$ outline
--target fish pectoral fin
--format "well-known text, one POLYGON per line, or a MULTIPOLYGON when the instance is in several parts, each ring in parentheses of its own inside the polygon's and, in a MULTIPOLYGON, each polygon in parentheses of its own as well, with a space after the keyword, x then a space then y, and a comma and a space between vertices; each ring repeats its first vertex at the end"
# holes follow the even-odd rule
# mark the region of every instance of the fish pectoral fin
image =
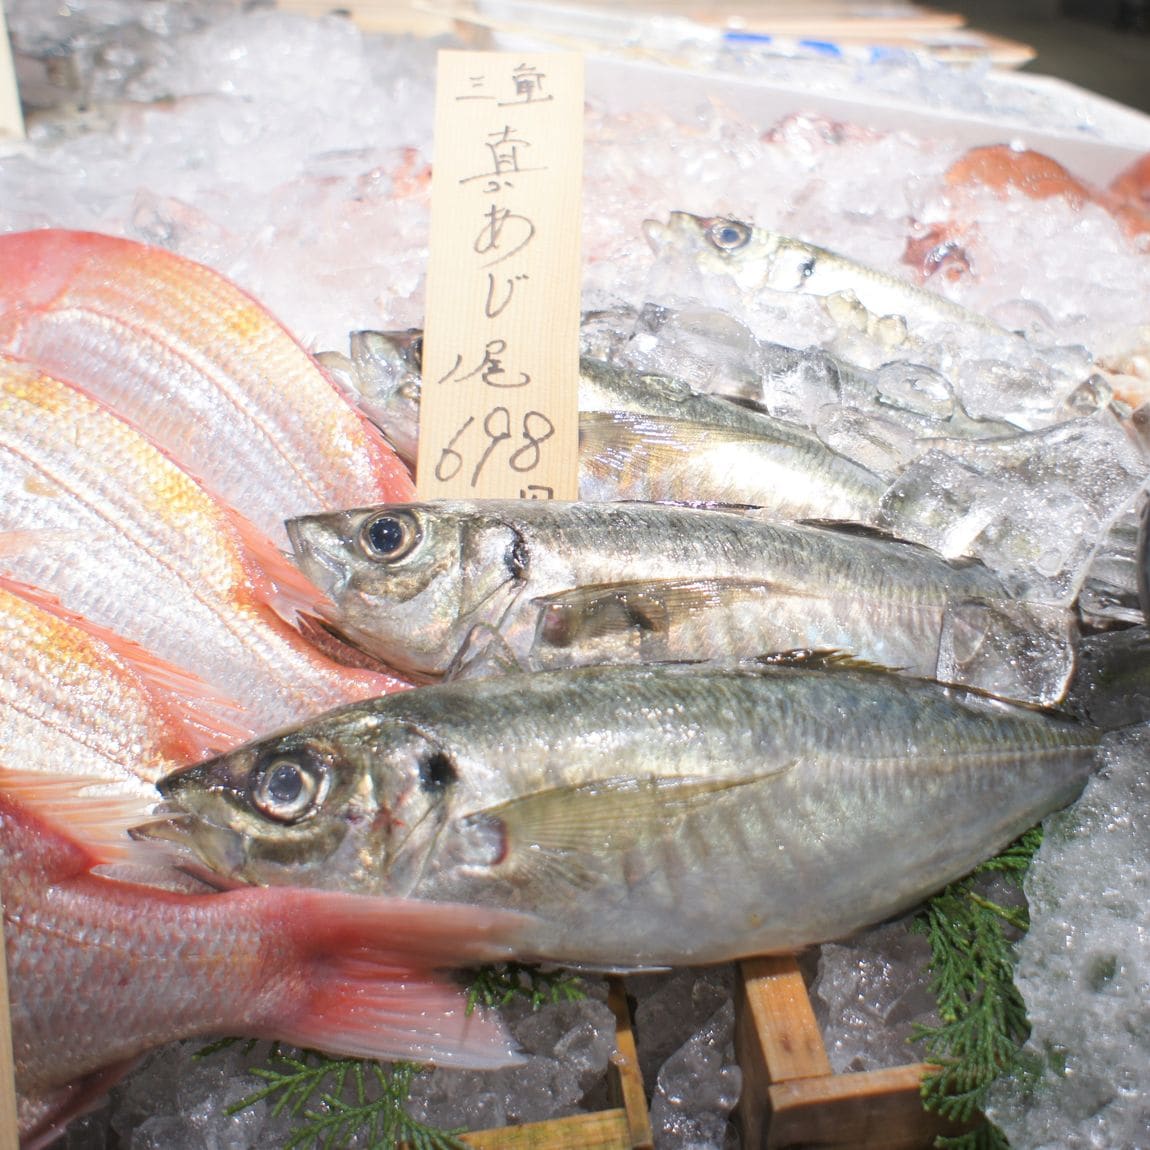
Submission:
POLYGON ((625 411, 596 411, 579 413, 579 440, 582 465, 594 472, 617 476, 638 470, 644 472, 691 459, 702 448, 747 441, 748 433, 738 428, 667 417, 656 417, 625 411))
POLYGON ((675 623, 709 611, 735 608, 742 601, 761 597, 777 589, 770 581, 729 579, 666 579, 589 585, 535 598, 540 611, 535 638, 535 646, 565 648, 599 638, 631 632, 667 635, 675 623))
POLYGON ((646 854, 654 836, 665 838, 677 823, 716 799, 736 796, 742 789, 786 772, 793 764, 788 762, 777 768, 738 778, 679 777, 657 776, 642 778, 624 776, 539 791, 472 814, 467 821, 498 833, 503 846, 496 866, 512 881, 548 881, 586 890, 605 882, 614 882, 631 851, 646 854))
POLYGON ((498 629, 488 624, 478 624, 470 629, 443 677, 444 682, 460 679, 496 677, 526 670, 498 629))

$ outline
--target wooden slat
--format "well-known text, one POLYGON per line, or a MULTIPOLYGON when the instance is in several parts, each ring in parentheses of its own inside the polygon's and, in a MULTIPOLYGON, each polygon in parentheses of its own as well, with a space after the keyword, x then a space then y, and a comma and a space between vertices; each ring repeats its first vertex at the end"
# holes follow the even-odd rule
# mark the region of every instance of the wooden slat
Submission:
POLYGON ((831 1075, 831 1067, 798 964, 792 956, 749 958, 737 965, 735 1039, 736 1056, 743 1075, 743 1085, 737 1113, 746 1150, 757 1150, 764 1145, 770 1117, 770 1085, 789 1079, 819 1078, 831 1075))
POLYGON ((653 1138, 624 983, 621 978, 610 978, 608 1003, 616 1018, 616 1049, 610 1060, 609 1088, 613 1105, 611 1109, 542 1122, 470 1133, 462 1136, 461 1141, 480 1150, 653 1150, 653 1138))
POLYGON ((775 956, 749 959, 740 963, 740 1013, 753 1029, 755 1039, 761 1046, 762 1060, 769 1083, 832 1074, 831 1067, 798 963, 793 956, 775 956))
POLYGON ((571 1116, 567 1118, 472 1133, 461 1136, 461 1141, 480 1150, 630 1150, 628 1115, 621 1109, 613 1109, 600 1112, 571 1116))
POLYGON ((634 1150, 652 1150, 653 1136, 646 1100, 646 1094, 638 1057, 624 981, 619 977, 609 979, 608 1003, 616 1018, 616 1049, 611 1059, 613 1072, 610 1082, 611 1102, 623 1109, 628 1121, 628 1140, 626 1145, 634 1150))
POLYGON ((4 13, 3 0, 0 0, 0 137, 24 138, 24 126, 9 38, 4 13))
POLYGON ((962 1129, 923 1109, 919 1089, 922 1076, 931 1068, 923 1063, 863 1073, 834 1074, 824 1077, 797 1079, 768 1087, 770 1117, 767 1138, 760 1146, 765 1150, 929 1150, 939 1134, 954 1136, 962 1129))

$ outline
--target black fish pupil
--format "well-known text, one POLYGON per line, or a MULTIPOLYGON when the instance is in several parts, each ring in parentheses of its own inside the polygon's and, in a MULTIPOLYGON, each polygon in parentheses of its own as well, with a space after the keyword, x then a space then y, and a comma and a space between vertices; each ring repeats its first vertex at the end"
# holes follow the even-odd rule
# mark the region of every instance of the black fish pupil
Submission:
POLYGON ((367 531, 367 537, 372 548, 381 555, 387 555, 397 550, 402 545, 405 535, 403 526, 396 518, 384 517, 377 520, 370 525, 367 531))
POLYGON ((267 794, 277 804, 289 805, 295 802, 301 795, 303 788, 302 776, 299 768, 293 764, 283 763, 274 767, 267 781, 267 794))
POLYGON ((457 772, 449 756, 441 751, 435 751, 422 760, 419 769, 421 790, 430 793, 441 794, 457 777, 457 772))

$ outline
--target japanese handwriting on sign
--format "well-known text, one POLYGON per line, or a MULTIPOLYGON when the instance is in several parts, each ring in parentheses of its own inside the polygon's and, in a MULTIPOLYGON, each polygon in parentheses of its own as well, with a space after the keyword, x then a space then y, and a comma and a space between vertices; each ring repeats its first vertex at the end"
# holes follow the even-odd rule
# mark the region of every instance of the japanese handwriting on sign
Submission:
POLYGON ((473 250, 479 255, 485 255, 494 251, 502 253, 482 265, 486 268, 513 257, 529 245, 535 234, 535 225, 528 217, 515 214, 493 202, 484 214, 485 222, 473 242, 473 250))
POLYGON ((506 351, 507 343, 502 339, 492 339, 486 344, 482 358, 476 367, 462 375, 457 373, 464 365, 462 353, 457 353, 455 361, 450 370, 437 381, 441 384, 449 382, 463 382, 478 376, 490 387, 515 388, 525 386, 532 381, 528 373, 520 373, 519 379, 501 379, 507 373, 503 366, 501 356, 506 351))
POLYGON ((455 100, 490 100, 502 107, 549 102, 554 98, 545 88, 546 74, 537 68, 527 63, 520 63, 511 72, 511 98, 501 100, 497 94, 488 94, 486 87, 488 77, 481 73, 469 75, 467 79, 468 89, 465 93, 456 95, 455 100))
POLYGON ((425 359, 425 397, 442 396, 433 419, 421 418, 420 488, 429 498, 451 494, 529 498, 574 497, 573 433, 565 428, 576 412, 566 362, 577 342, 578 276, 558 273, 558 259, 577 249, 578 221, 572 222, 571 129, 582 120, 582 75, 566 54, 522 58, 501 53, 440 53, 441 87, 436 137, 451 140, 436 170, 442 178, 433 189, 432 275, 429 271, 429 328, 432 297, 442 298, 443 326, 428 343, 435 353, 425 359), (435 216, 441 202, 450 225, 437 230, 435 216), (451 237, 437 249, 436 234, 451 237))
POLYGON ((527 138, 511 135, 517 130, 506 124, 502 130, 488 133, 486 147, 489 153, 491 164, 489 169, 472 173, 459 179, 459 184, 467 184, 480 179, 488 180, 483 189, 488 194, 496 194, 503 189, 515 187, 509 176, 546 170, 546 166, 531 167, 521 163, 520 148, 530 149, 531 143, 527 138))

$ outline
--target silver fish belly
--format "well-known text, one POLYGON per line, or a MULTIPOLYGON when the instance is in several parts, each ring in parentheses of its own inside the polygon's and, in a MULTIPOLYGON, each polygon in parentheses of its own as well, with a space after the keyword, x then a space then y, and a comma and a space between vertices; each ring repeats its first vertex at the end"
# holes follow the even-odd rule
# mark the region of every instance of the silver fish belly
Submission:
POLYGON ((877 673, 786 668, 745 670, 660 667, 582 669, 441 685, 341 709, 299 728, 171 775, 160 783, 171 818, 143 834, 179 841, 228 878, 455 900, 530 911, 543 920, 523 945, 521 957, 621 967, 715 961, 791 949, 844 935, 907 908, 960 875, 1080 792, 1094 759, 1098 733, 1072 722, 931 684, 877 673))

